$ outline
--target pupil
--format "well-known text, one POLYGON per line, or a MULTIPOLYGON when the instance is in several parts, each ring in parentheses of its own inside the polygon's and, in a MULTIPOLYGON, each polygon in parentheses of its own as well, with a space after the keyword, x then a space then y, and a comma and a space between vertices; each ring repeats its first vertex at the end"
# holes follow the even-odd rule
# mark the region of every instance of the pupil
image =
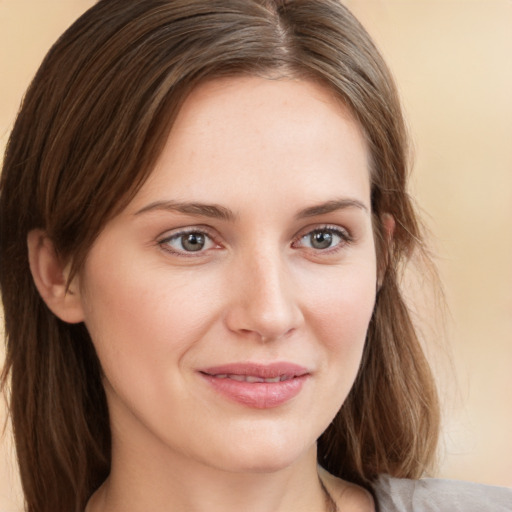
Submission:
POLYGON ((205 238, 203 234, 197 233, 190 233, 182 236, 181 243, 184 249, 188 251, 199 251, 204 247, 205 243, 205 238))
POLYGON ((332 242, 332 233, 327 231, 323 231, 312 234, 311 240, 311 244, 313 248, 320 249, 325 249, 331 246, 332 242))

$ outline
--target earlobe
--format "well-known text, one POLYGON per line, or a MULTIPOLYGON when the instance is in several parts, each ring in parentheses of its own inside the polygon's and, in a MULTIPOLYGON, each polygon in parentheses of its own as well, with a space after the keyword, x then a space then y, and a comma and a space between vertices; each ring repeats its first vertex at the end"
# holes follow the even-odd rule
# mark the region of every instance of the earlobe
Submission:
POLYGON ((57 253, 51 240, 44 231, 37 229, 29 232, 27 238, 28 255, 31 273, 35 284, 42 298, 52 312, 63 321, 70 323, 77 323, 83 321, 83 310, 77 281, 72 282, 68 289, 69 268, 63 264, 57 253))

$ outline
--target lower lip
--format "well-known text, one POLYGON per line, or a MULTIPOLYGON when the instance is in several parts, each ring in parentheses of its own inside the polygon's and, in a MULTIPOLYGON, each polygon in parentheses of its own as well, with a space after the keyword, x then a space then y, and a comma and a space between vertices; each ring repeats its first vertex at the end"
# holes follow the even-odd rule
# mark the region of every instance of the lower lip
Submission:
POLYGON ((242 382, 227 378, 217 378, 213 376, 205 374, 201 374, 210 384, 216 391, 230 399, 251 408, 262 409, 274 408, 284 404, 299 394, 308 376, 307 374, 284 381, 272 383, 251 383, 243 381, 242 382))

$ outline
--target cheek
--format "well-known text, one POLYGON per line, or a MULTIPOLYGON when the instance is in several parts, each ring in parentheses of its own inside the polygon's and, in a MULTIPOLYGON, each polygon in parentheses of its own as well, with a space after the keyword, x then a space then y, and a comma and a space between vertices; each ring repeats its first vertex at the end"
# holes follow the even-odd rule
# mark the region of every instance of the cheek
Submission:
POLYGON ((86 268, 83 298, 85 321, 107 378, 112 379, 123 378, 122 372, 163 376, 166 372, 160 368, 171 360, 178 364, 183 355, 200 339, 215 317, 214 306, 218 302, 212 299, 214 284, 206 279, 191 279, 186 276, 178 278, 164 267, 138 264, 135 258, 113 258, 103 259, 94 254, 86 268))
POLYGON ((346 397, 358 373, 365 344, 368 327, 374 308, 376 293, 376 278, 375 267, 372 260, 363 265, 358 265, 341 270, 336 276, 329 280, 325 280, 323 288, 310 296, 310 326, 314 331, 315 338, 321 341, 326 354, 324 370, 329 377, 334 407, 336 411, 346 397))
POLYGON ((311 291, 308 295, 309 309, 317 329, 322 332, 321 338, 334 346, 344 343, 356 343, 365 337, 369 322, 374 308, 376 293, 376 273, 373 261, 369 261, 366 265, 352 266, 346 269, 342 268, 328 279, 323 280, 323 286, 319 288, 309 287, 311 291))

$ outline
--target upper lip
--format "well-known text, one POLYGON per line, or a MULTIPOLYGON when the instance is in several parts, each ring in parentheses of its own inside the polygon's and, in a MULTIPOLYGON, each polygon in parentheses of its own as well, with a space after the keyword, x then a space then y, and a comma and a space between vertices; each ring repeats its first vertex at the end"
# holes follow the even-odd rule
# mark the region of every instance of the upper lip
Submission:
POLYGON ((308 369, 300 365, 294 363, 288 362, 258 363, 248 362, 242 363, 232 363, 200 369, 201 373, 213 376, 218 375, 240 375, 253 376, 265 379, 268 379, 285 376, 289 378, 298 377, 311 373, 308 369))

